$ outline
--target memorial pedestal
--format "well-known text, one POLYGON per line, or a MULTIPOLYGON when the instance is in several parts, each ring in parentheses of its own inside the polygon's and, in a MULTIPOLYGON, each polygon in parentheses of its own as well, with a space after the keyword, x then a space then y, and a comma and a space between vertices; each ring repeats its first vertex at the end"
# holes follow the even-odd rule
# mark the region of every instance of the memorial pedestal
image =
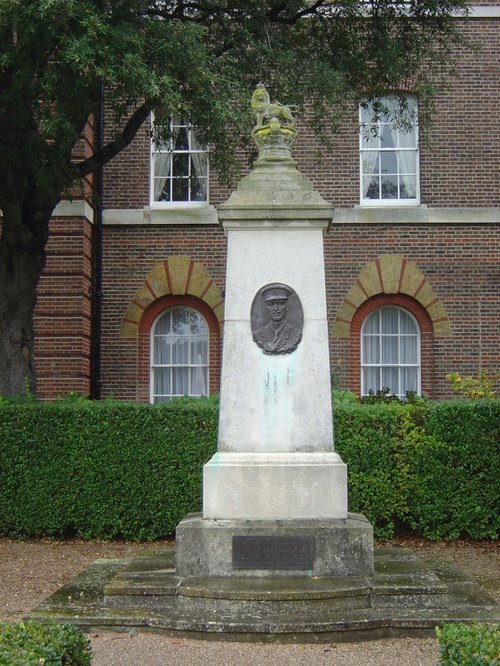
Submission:
POLYGON ((272 578, 373 576, 373 533, 371 525, 363 515, 351 514, 343 520, 211 520, 196 514, 184 518, 176 529, 176 575, 183 577, 265 577, 272 578))

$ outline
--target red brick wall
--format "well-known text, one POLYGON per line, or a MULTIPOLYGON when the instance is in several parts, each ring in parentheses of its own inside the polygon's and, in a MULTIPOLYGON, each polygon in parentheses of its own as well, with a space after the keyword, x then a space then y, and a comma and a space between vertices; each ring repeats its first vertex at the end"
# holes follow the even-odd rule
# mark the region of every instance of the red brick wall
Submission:
MULTIPOLYGON (((451 337, 426 337, 423 352, 423 390, 435 397, 450 397, 451 393, 445 375, 453 371, 465 374, 475 374, 481 367, 500 370, 498 322, 500 318, 500 300, 497 293, 500 280, 500 258, 498 250, 498 229, 493 225, 390 225, 368 224, 361 231, 357 225, 334 225, 325 238, 325 260, 328 314, 330 323, 334 320, 338 307, 366 264, 382 254, 399 254, 418 265, 431 285, 449 317, 452 333, 451 337)), ((225 257, 226 248, 224 235, 217 228, 189 227, 149 227, 117 228, 105 228, 104 258, 103 371, 103 395, 113 394, 117 398, 136 399, 144 396, 144 391, 139 392, 139 378, 148 359, 138 356, 138 341, 120 338, 119 334, 123 316, 136 290, 142 285, 147 274, 156 263, 174 254, 185 254, 203 263, 220 288, 224 285, 225 257)), ((337 339, 330 336, 331 364, 336 386, 355 390, 359 389, 359 371, 351 339, 337 339)))
POLYGON ((102 386, 103 396, 111 394, 120 399, 144 399, 144 364, 148 361, 138 354, 138 340, 119 337, 122 320, 135 293, 143 284, 148 274, 157 263, 175 255, 185 255, 203 264, 216 285, 223 291, 225 272, 226 240, 218 227, 135 226, 131 227, 105 227, 103 247, 103 307, 102 330, 102 386))
MULTIPOLYGON (((431 206, 477 206, 481 207, 500 206, 499 183, 500 146, 498 124, 498 102, 500 98, 500 72, 498 54, 500 50, 500 19, 471 19, 462 30, 479 46, 479 52, 460 48, 458 75, 437 98, 435 114, 426 141, 421 144, 420 158, 421 172, 421 203, 431 206)), ((352 118, 333 139, 333 149, 321 149, 311 131, 299 122, 299 136, 292 153, 301 171, 312 180, 315 188, 337 208, 359 204, 359 142, 357 109, 353 109, 352 118)), ((104 204, 106 208, 140 208, 149 205, 149 171, 150 167, 149 126, 145 125, 140 131, 135 141, 105 169, 106 185, 104 204)), ((223 202, 231 192, 226 188, 220 188, 212 172, 210 187, 210 200, 214 205, 223 202)), ((107 117, 107 129, 111 131, 111 119, 107 117)))
POLYGON ((37 392, 40 398, 51 399, 64 395, 73 390, 86 395, 90 394, 91 298, 91 224, 82 218, 54 218, 50 224, 50 237, 47 249, 47 263, 39 284, 37 305, 35 312, 35 352, 37 379, 37 392))
MULTIPOLYGON (((434 338, 432 380, 435 398, 451 395, 446 377, 446 373, 476 374, 480 368, 496 369, 500 373, 499 336, 500 306, 499 290, 500 280, 500 258, 498 225, 383 225, 367 224, 360 230, 359 225, 334 225, 325 241, 325 256, 328 314, 330 323, 334 320, 338 307, 366 264, 382 254, 398 254, 415 263, 424 274, 447 313, 452 331, 451 337, 434 338)), ((352 387, 356 380, 350 374, 349 362, 350 339, 331 339, 332 370, 341 387, 352 387)))
MULTIPOLYGON (((498 226, 474 224, 400 224, 334 224, 325 241, 328 316, 330 321, 365 264, 384 254, 398 254, 419 265, 447 313, 453 335, 427 340, 424 388, 438 397, 451 396, 445 374, 454 371, 464 374, 476 374, 480 367, 499 370, 500 256, 498 249, 498 226)), ((427 142, 421 146, 421 202, 430 207, 499 207, 500 135, 498 122, 500 19, 472 19, 464 30, 480 45, 479 53, 462 50, 459 75, 437 99, 436 112, 427 142)), ((145 399, 145 358, 137 339, 120 337, 121 321, 135 292, 141 287, 153 266, 173 255, 186 255, 203 264, 219 289, 224 290, 226 241, 221 229, 209 226, 144 226, 104 226, 103 267, 102 393, 122 399, 145 399)), ((53 224, 47 267, 41 283, 37 317, 37 362, 40 394, 47 398, 74 389, 88 392, 90 336, 90 229, 85 221, 56 219, 53 224)), ((359 170, 357 110, 353 108, 353 117, 333 140, 333 149, 321 151, 310 131, 303 126, 293 153, 299 167, 326 199, 336 207, 351 208, 359 203, 359 170)), ((150 160, 149 127, 143 126, 134 142, 105 169, 104 208, 141 209, 149 204, 149 178, 150 160)), ((357 388, 355 357, 350 340, 330 338, 332 369, 336 385, 345 388, 357 388)), ((211 204, 224 202, 231 191, 219 186, 211 174, 211 204)), ((109 116, 106 120, 108 136, 112 129, 109 116)))

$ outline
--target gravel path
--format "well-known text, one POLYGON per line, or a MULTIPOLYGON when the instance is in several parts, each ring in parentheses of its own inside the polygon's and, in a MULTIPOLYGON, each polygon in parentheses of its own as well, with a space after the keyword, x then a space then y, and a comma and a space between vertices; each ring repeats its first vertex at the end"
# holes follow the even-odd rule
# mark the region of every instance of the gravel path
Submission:
MULTIPOLYGON (((100 632, 90 635, 94 652, 93 666, 152 666, 168 664, 174 666, 193 666, 209 664, 213 666, 269 666, 321 665, 350 666, 435 666, 438 661, 438 643, 434 638, 387 639, 358 643, 279 645, 264 645, 243 643, 202 641, 152 634, 121 634, 100 632)), ((47 541, 43 540, 18 542, 8 539, 0 539, 0 620, 13 621, 21 619, 23 615, 96 559, 131 557, 142 549, 150 549, 153 545, 118 542, 47 541)), ((409 538, 395 540, 392 544, 413 548, 423 557, 452 562, 467 571, 500 602, 500 571, 498 555, 498 544, 487 542, 430 543, 423 540, 409 538)), ((160 542, 163 548, 169 542, 160 542)))

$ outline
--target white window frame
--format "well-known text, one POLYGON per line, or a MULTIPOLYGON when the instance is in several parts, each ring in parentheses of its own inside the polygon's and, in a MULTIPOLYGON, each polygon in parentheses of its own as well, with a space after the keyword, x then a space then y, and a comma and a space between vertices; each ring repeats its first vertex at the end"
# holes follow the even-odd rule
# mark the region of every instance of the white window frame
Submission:
MULTIPOLYGON (((206 394, 188 394, 189 397, 200 397, 210 394, 210 330, 208 322, 204 315, 197 309, 189 305, 184 305, 175 305, 162 311, 155 319, 150 331, 150 403, 155 404, 155 399, 159 394, 155 394, 155 369, 160 368, 206 368, 206 394), (158 322, 167 312, 183 308, 194 311, 205 323, 207 330, 207 360, 206 364, 191 363, 167 364, 158 364, 154 363, 155 338, 158 337, 155 332, 158 322)), ((185 396, 187 394, 163 394, 169 396, 168 400, 159 402, 168 402, 173 398, 185 396)))
MULTIPOLYGON (((416 118, 411 135, 415 137, 415 145, 410 147, 401 146, 402 138, 411 134, 393 126, 391 132, 394 132, 396 139, 396 146, 381 147, 383 126, 390 124, 388 117, 384 115, 375 122, 367 122, 363 115, 367 113, 361 104, 359 108, 359 120, 360 128, 359 137, 360 203, 362 207, 374 207, 415 206, 420 204, 420 179, 419 156, 418 113, 418 107, 416 98, 412 96, 407 96, 408 101, 414 105, 416 118), (384 173, 378 156, 378 172, 371 175, 378 176, 379 184, 379 198, 369 198, 364 195, 363 153, 376 153, 396 153, 397 166, 395 173, 386 174, 396 176, 398 183, 398 198, 382 198, 381 185, 384 173), (407 174, 415 177, 415 198, 400 198, 400 178, 405 172, 402 166, 401 156, 405 152, 412 152, 415 156, 415 173, 407 174), (372 147, 367 147, 367 125, 375 126, 380 146, 372 147)), ((395 96, 380 99, 382 103, 390 104, 397 100, 395 96)))
MULTIPOLYGON (((151 139, 150 162, 150 204, 151 208, 159 209, 172 208, 200 208, 209 206, 209 153, 207 148, 203 146, 199 148, 193 149, 192 144, 194 140, 194 126, 188 121, 184 121, 174 118, 170 120, 172 133, 176 127, 187 129, 189 146, 188 150, 177 150, 165 147, 160 148, 155 145, 153 138, 151 139), (173 159, 176 154, 182 154, 190 156, 194 154, 205 155, 207 164, 206 175, 206 193, 205 200, 190 200, 190 199, 179 201, 156 201, 154 192, 156 179, 154 173, 154 165, 155 155, 161 155, 170 156, 170 170, 172 169, 173 163, 173 159)), ((170 181, 170 192, 172 195, 172 180, 168 175, 166 179, 170 181)), ((154 117, 152 113, 151 118, 151 128, 154 124, 154 117)), ((191 158, 189 161, 189 173, 191 170, 191 158)), ((189 186, 187 191, 190 192, 189 186)))
MULTIPOLYGON (((380 385, 380 389, 384 389, 384 384, 382 381, 382 372, 384 368, 398 368, 398 386, 401 390, 401 369, 408 368, 417 368, 417 395, 421 395, 421 333, 419 323, 413 314, 409 310, 396 305, 388 304, 380 307, 368 314, 364 320, 361 328, 360 337, 360 363, 361 385, 361 396, 368 395, 369 391, 365 385, 365 368, 379 368, 380 385), (377 334, 371 333, 366 335, 365 330, 367 321, 375 314, 389 308, 396 309, 401 312, 410 317, 414 324, 416 332, 417 358, 416 363, 408 363, 404 364, 399 361, 401 353, 401 338, 412 336, 416 334, 401 333, 400 328, 400 316, 398 313, 398 332, 393 334, 383 333, 379 322, 379 330, 377 334), (381 359, 382 341, 383 337, 392 337, 397 338, 397 351, 398 363, 382 363, 381 359), (373 337, 376 334, 379 338, 379 356, 378 363, 364 363, 365 336, 373 337)), ((395 395, 400 399, 404 399, 405 395, 400 392, 395 394, 391 393, 388 395, 395 395)))

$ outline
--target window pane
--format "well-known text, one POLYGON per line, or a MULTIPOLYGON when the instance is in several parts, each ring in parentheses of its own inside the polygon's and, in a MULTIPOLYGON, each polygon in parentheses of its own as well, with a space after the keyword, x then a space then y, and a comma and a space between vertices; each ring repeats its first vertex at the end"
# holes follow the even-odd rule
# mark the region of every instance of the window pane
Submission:
POLYGON ((401 368, 401 392, 403 396, 409 391, 414 392, 418 392, 418 375, 417 368, 401 368))
POLYGON ((377 365, 380 361, 380 340, 379 336, 372 336, 368 335, 363 337, 363 363, 372 364, 376 363, 377 365))
POLYGON ((400 309, 400 332, 403 334, 416 334, 417 332, 416 326, 414 321, 412 317, 404 311, 400 309))
POLYGON ((207 385, 207 368, 198 367, 200 368, 193 368, 190 370, 191 376, 191 390, 190 395, 204 396, 208 394, 207 385))
POLYGON ((411 151, 401 151, 399 154, 400 158, 399 163, 399 173, 404 174, 416 174, 416 156, 415 152, 411 151))
POLYGON ((401 354, 400 363, 403 364, 416 364, 418 360, 417 349, 417 336, 402 336, 400 340, 400 350, 401 354))
POLYGON ((412 199, 416 198, 416 176, 404 176, 399 178, 400 186, 400 199, 412 199))
POLYGON ((189 343, 187 339, 183 337, 178 337, 175 341, 172 346, 172 364, 174 365, 187 364, 189 361, 189 343))
POLYGON ((386 307, 381 309, 382 325, 382 333, 398 334, 398 328, 399 312, 398 308, 390 307, 386 307))
POLYGON ((163 365, 171 363, 171 336, 154 336, 154 364, 159 365, 163 365))
POLYGON ((364 391, 367 395, 371 389, 375 393, 380 390, 380 372, 379 368, 366 368, 363 370, 364 384, 364 391))
POLYGON ((379 125, 371 124, 362 129, 362 149, 376 149, 380 147, 379 129, 378 126, 379 125))
POLYGON ((391 394, 398 395, 399 393, 398 368, 382 368, 382 388, 389 388, 391 394))
POLYGON ((189 390, 189 368, 179 367, 181 368, 172 368, 172 395, 181 396, 190 395, 189 390))
POLYGON ((369 152, 363 152, 362 157, 363 162, 362 164, 363 174, 375 174, 379 173, 379 153, 375 151, 369 152))
POLYGON ((379 181, 378 177, 368 178, 364 177, 363 180, 363 186, 364 198, 373 199, 380 199, 379 185, 379 181))
POLYGON ((178 151, 179 150, 184 150, 188 151, 189 149, 188 131, 186 127, 179 127, 176 134, 175 139, 175 143, 174 150, 178 151))
POLYGON ((171 372, 169 368, 156 368, 154 372, 154 391, 155 395, 164 395, 168 396, 171 392, 171 387, 170 380, 171 372))
POLYGON ((382 363, 386 364, 391 363, 391 364, 398 363, 398 336, 384 336, 382 339, 382 363))
POLYGON ((381 191, 382 199, 398 199, 398 180, 397 176, 382 176, 381 181, 381 191))
POLYGON ((189 178, 182 179, 174 178, 172 186, 172 201, 188 201, 189 185, 189 178))
POLYGON ((381 126, 381 146, 384 148, 389 148, 396 147, 395 138, 395 133, 392 129, 390 125, 385 124, 381 126))
POLYGON ((397 157, 395 151, 387 151, 380 154, 381 169, 381 173, 392 174, 396 174, 398 170, 397 165, 397 157))
POLYGON ((363 330, 364 334, 376 334, 380 333, 380 316, 381 310, 377 310, 371 314, 367 319, 364 325, 363 330))
POLYGON ((159 318, 156 324, 155 329, 155 335, 164 335, 168 334, 171 330, 172 318, 171 311, 169 310, 159 318))
POLYGON ((191 363, 199 365, 208 363, 207 355, 207 351, 206 338, 200 338, 192 338, 190 345, 191 363))
POLYGON ((207 200, 207 178, 202 178, 194 177, 190 179, 190 201, 199 201, 199 202, 207 200))
POLYGON ((189 154, 182 153, 178 154, 174 154, 172 159, 173 163, 173 171, 172 175, 175 177, 185 177, 189 176, 189 154))

